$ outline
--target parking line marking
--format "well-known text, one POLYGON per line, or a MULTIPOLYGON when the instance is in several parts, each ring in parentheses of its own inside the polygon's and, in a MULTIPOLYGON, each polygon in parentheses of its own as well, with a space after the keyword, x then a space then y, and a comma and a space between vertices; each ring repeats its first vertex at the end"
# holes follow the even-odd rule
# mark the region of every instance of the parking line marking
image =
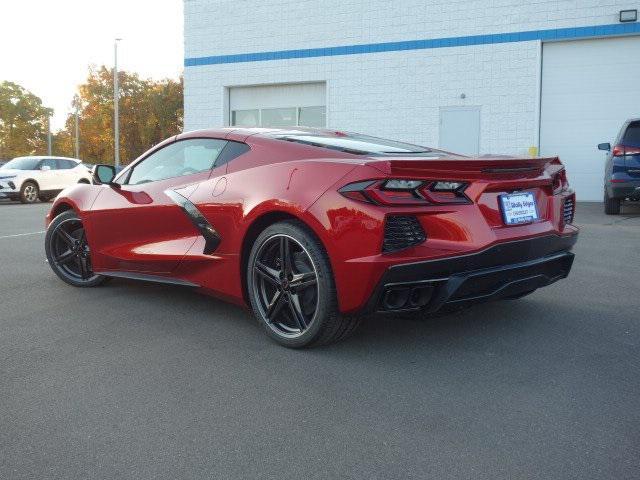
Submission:
POLYGON ((46 232, 46 230, 44 230, 42 231, 32 232, 28 233, 14 234, 12 235, 0 236, 0 239, 12 238, 17 237, 34 235, 41 234, 46 232))

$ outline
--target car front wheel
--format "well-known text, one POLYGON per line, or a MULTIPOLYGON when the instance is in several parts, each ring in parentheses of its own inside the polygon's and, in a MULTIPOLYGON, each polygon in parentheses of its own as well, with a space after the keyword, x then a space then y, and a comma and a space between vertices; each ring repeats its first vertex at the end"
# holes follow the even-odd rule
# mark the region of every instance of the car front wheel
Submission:
POLYGON ((79 287, 91 287, 101 285, 107 278, 92 272, 91 254, 82 222, 76 212, 69 210, 58 215, 50 224, 45 234, 45 251, 48 263, 56 275, 68 284, 79 287))
POLYGON ((27 181, 22 184, 20 191, 19 198, 22 203, 29 204, 34 203, 38 200, 39 194, 39 190, 37 184, 31 181, 27 181))
POLYGON ((265 229, 254 242, 248 261, 247 280, 248 295, 255 317, 264 328, 269 336, 282 345, 293 348, 332 343, 342 339, 354 331, 359 319, 339 315, 334 281, 328 256, 320 242, 302 223, 295 221, 286 221, 274 224, 265 229))

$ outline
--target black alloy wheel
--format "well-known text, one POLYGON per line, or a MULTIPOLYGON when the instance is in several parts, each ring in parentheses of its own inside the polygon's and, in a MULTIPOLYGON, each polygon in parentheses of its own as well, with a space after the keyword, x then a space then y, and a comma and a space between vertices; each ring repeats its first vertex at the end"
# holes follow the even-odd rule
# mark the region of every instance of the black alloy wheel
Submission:
POLYGON ((52 222, 47 230, 45 238, 45 250, 48 262, 55 273, 64 281, 74 286, 83 287, 95 286, 104 282, 105 277, 92 272, 90 249, 86 237, 84 228, 80 219, 74 211, 66 211, 57 216, 52 222))
POLYGON ((254 290, 257 294, 258 306, 261 313, 273 329, 280 335, 292 337, 300 336, 308 329, 316 314, 319 298, 317 275, 311 258, 302 245, 293 238, 284 234, 276 234, 267 239, 261 246, 253 265, 253 276, 254 290))
POLYGON ((334 342, 348 336, 358 324, 358 319, 338 315, 334 281, 328 257, 323 247, 313 233, 300 222, 288 221, 276 223, 264 230, 255 241, 249 258, 247 272, 247 287, 249 299, 256 318, 265 328, 268 335, 282 345, 293 348, 334 342))

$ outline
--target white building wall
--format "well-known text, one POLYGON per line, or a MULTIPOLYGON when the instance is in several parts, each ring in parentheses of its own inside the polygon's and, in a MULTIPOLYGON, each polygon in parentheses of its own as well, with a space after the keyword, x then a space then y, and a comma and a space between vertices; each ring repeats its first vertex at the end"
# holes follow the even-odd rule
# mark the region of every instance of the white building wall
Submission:
MULTIPOLYGON (((191 66, 185 67, 185 130, 226 124, 225 86, 314 81, 327 81, 327 119, 329 127, 358 131, 433 146, 438 146, 439 107, 477 104, 481 109, 480 152, 524 154, 538 142, 538 97, 540 66, 540 41, 521 42, 267 61, 191 66)), ((634 8, 629 1, 597 0, 542 0, 527 2, 516 0, 451 1, 390 0, 278 0, 185 0, 185 58, 422 39, 452 37, 616 23, 619 9, 634 8)))

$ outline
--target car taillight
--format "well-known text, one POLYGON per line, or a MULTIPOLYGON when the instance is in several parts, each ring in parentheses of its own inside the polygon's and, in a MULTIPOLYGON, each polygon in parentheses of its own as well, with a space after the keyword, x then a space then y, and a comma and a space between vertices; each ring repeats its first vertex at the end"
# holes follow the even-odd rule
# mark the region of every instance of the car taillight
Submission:
POLYGON ((634 147, 622 145, 621 144, 613 147, 612 152, 613 156, 636 155, 640 155, 640 147, 634 147))
POLYGON ((553 194, 557 194, 569 188, 569 184, 567 179, 565 170, 562 170, 556 174, 553 178, 553 194))
POLYGON ((468 197, 464 194, 464 190, 467 186, 465 182, 404 179, 390 179, 386 180, 374 180, 351 183, 338 190, 344 196, 351 199, 379 205, 398 206, 453 204, 462 204, 471 203, 468 197))

